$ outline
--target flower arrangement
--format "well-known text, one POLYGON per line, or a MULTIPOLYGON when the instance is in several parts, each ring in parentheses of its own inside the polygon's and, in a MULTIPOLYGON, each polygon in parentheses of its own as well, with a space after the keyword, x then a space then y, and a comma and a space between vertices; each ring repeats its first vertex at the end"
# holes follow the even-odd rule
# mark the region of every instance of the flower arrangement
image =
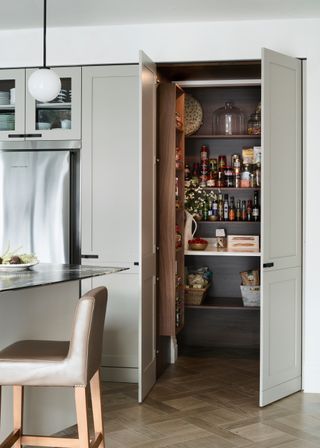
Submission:
POLYGON ((203 212, 204 207, 206 206, 211 208, 211 204, 214 199, 217 199, 217 196, 215 192, 211 190, 206 190, 199 186, 194 187, 192 186, 185 189, 185 208, 188 212, 194 216, 194 218, 199 220, 202 218, 203 212))

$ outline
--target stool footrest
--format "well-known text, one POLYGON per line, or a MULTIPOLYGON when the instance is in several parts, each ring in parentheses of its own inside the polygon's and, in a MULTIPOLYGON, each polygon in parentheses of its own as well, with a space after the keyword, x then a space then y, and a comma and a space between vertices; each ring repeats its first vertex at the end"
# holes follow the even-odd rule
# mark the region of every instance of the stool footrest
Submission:
POLYGON ((98 433, 96 436, 95 440, 91 443, 90 444, 90 448, 98 448, 103 440, 103 437, 102 433, 98 433))
POLYGON ((22 435, 21 440, 22 445, 38 446, 45 447, 52 447, 71 448, 75 448, 79 446, 79 439, 75 438, 61 437, 48 437, 44 436, 26 435, 22 435))
POLYGON ((18 429, 9 434, 7 438, 0 444, 0 448, 11 448, 20 437, 20 430, 18 429))

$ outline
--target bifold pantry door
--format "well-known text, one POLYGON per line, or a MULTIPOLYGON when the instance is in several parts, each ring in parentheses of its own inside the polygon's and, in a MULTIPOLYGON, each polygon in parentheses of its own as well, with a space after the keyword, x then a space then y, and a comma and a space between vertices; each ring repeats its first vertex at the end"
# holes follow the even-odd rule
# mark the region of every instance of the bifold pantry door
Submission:
POLYGON ((155 65, 144 53, 140 52, 140 153, 140 199, 141 203, 140 222, 140 261, 141 267, 140 286, 139 329, 139 402, 142 402, 156 381, 156 69, 155 65))
POLYGON ((266 405, 295 392, 301 390, 301 313, 302 299, 301 286, 302 252, 302 225, 302 182, 301 178, 302 158, 301 130, 302 126, 301 111, 302 106, 301 61, 263 48, 262 59, 262 136, 263 160, 262 231, 262 250, 263 258, 261 316, 260 407, 266 405))

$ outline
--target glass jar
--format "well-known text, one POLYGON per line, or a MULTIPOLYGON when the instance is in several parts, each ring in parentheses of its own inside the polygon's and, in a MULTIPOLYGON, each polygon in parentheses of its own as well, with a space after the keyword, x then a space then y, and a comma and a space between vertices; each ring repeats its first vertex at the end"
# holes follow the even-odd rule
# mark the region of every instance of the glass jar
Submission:
POLYGON ((241 173, 240 187, 243 188, 249 188, 250 186, 250 177, 251 173, 249 167, 249 165, 245 164, 244 167, 243 171, 241 173))
POLYGON ((237 135, 244 134, 245 126, 245 121, 243 112, 238 108, 233 105, 232 101, 227 101, 224 106, 214 111, 213 116, 213 135, 237 135))
POLYGON ((251 114, 249 120, 248 119, 247 133, 250 135, 261 135, 261 114, 256 113, 252 113, 254 114, 251 114))

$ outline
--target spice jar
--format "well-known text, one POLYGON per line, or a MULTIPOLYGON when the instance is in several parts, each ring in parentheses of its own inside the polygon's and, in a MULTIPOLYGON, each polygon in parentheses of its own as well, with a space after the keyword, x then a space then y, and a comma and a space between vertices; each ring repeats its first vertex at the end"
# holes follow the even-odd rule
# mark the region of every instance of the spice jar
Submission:
POLYGON ((241 172, 241 176, 240 187, 243 188, 249 188, 250 186, 250 178, 251 173, 249 169, 249 165, 246 164, 244 167, 243 171, 241 172))

